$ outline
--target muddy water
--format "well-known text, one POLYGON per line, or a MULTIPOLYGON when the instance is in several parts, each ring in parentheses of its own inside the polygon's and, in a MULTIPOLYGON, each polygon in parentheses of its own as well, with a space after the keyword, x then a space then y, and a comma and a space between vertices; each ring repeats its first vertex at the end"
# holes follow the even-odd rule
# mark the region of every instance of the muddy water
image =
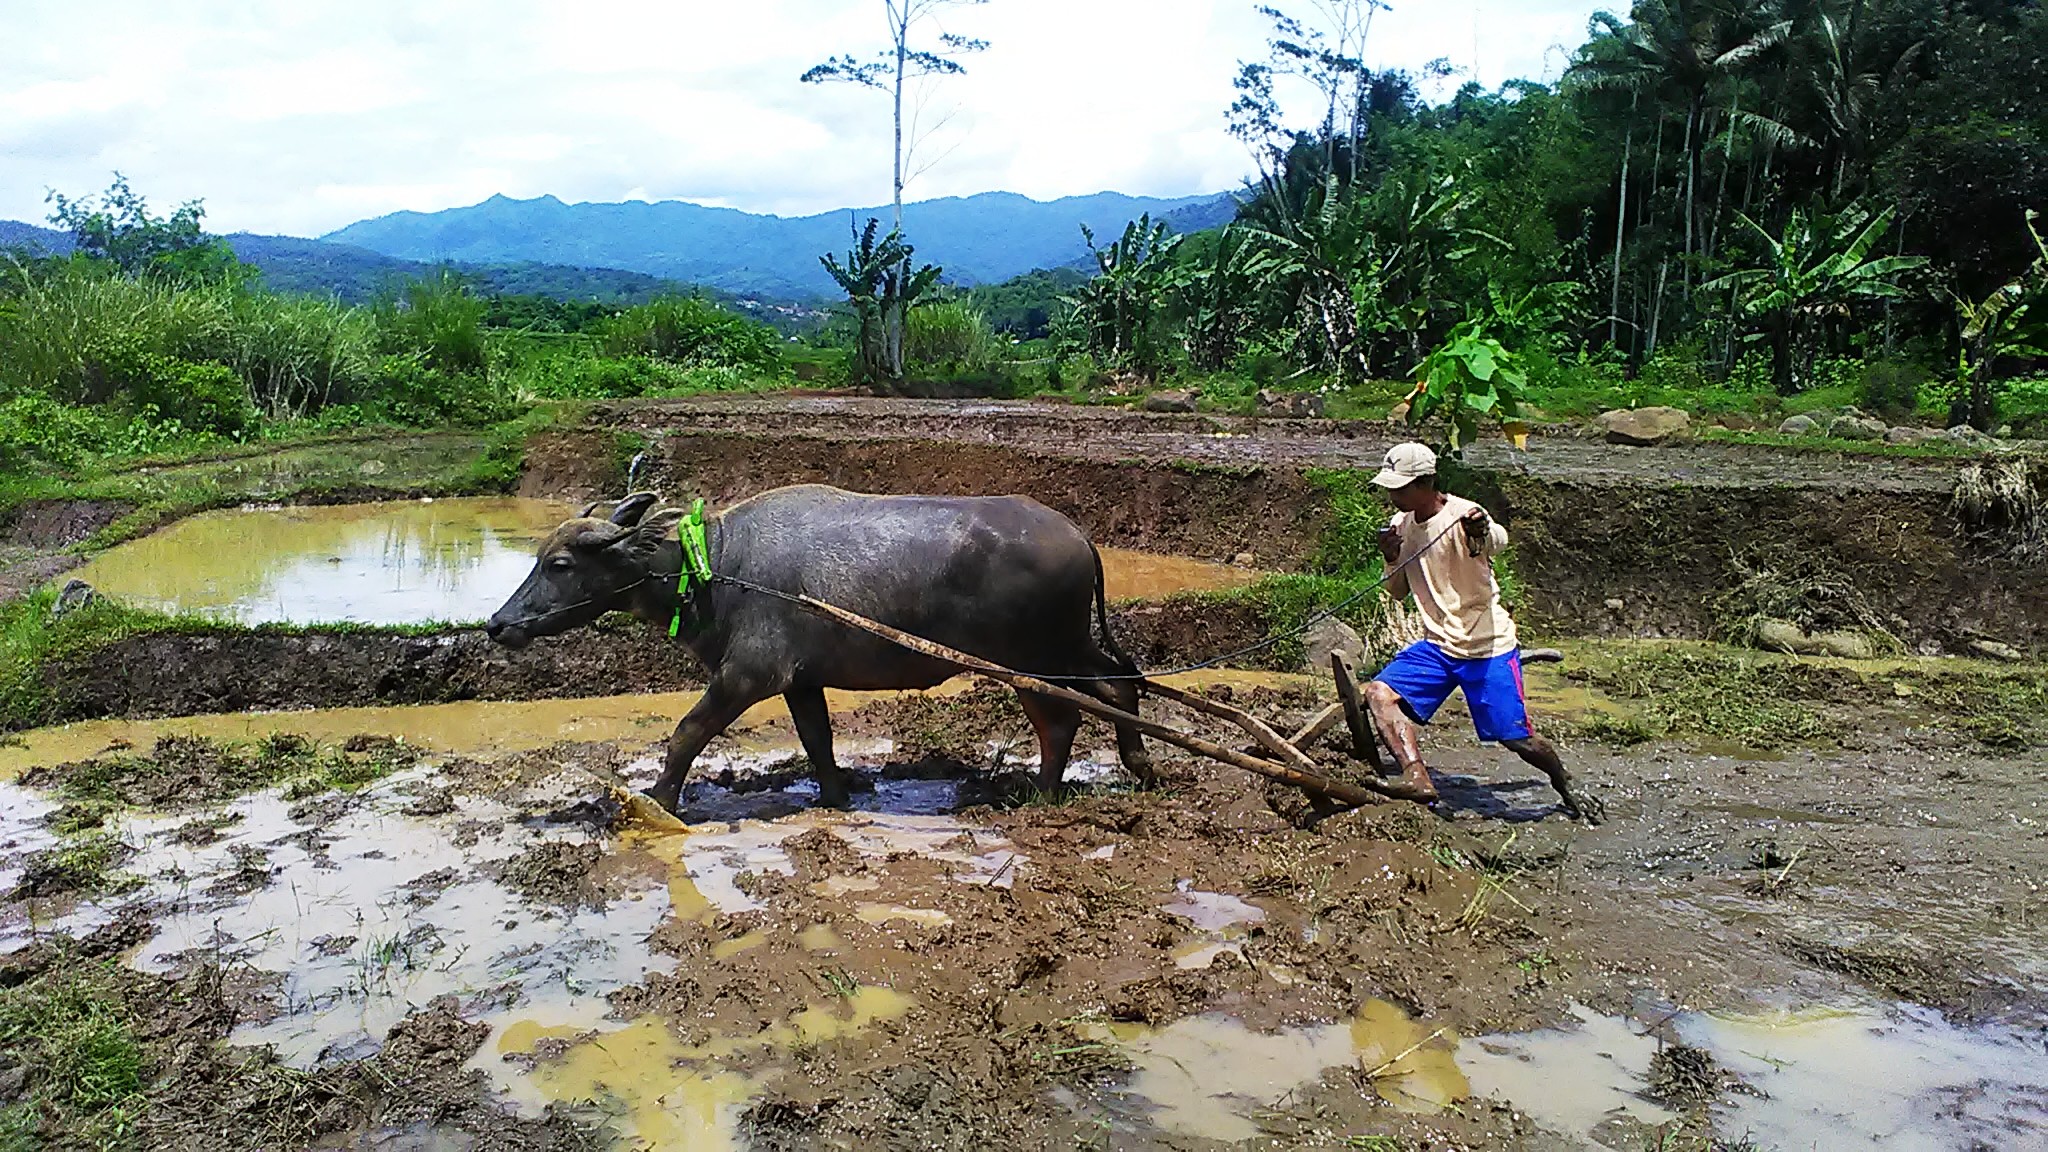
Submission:
MULTIPOLYGON (((203 615, 250 624, 352 622, 383 625, 485 619, 516 588, 530 568, 535 543, 575 509, 546 500, 477 498, 314 507, 256 507, 206 512, 103 554, 84 567, 77 575, 116 599, 164 611, 203 615)), ((1210 591, 1249 584, 1261 574, 1247 568, 1177 557, 1104 549, 1107 595, 1114 599, 1153 598, 1184 591, 1210 591)))
POLYGON ((484 498, 311 507, 229 509, 201 514, 105 553, 84 567, 77 575, 113 598, 163 611, 199 614, 246 623, 346 621, 386 625, 435 621, 484 620, 526 576, 538 538, 575 510, 548 501, 484 498))
MULTIPOLYGON (((698 692, 603 697, 354 708, 296 712, 254 712, 143 720, 108 719, 60 725, 17 734, 0 747, 0 780, 11 779, 30 766, 79 760, 123 747, 146 749, 166 736, 198 736, 233 742, 257 740, 276 733, 293 733, 332 745, 359 734, 395 738, 429 751, 483 755, 529 750, 566 742, 663 740, 699 698, 698 692)), ((728 741, 702 759, 700 773, 716 773, 729 752, 750 757, 779 748, 793 753, 787 709, 778 697, 747 711, 728 733, 728 741), (763 729, 776 733, 764 744, 763 729)), ((1234 688, 1297 687, 1311 682, 1309 677, 1216 669, 1164 679, 1187 690, 1226 684, 1234 688)), ((833 713, 844 714, 871 703, 910 696, 904 692, 829 692, 826 699, 833 713)), ((964 676, 927 691, 926 695, 951 696, 968 690, 974 682, 964 676)), ((1106 764, 1076 764, 1074 779, 1107 773, 1106 764)), ((845 746, 851 760, 887 747, 845 746)), ((920 780, 890 782, 907 795, 919 791, 920 780)))
MULTIPOLYGON (((1713 1107, 1720 1131, 1745 1136, 1761 1148, 1865 1148, 1920 1152, 1962 1149, 2048 1147, 2048 1085, 2040 1037, 1997 1026, 1960 1029, 1927 1008, 1852 1006, 1742 1015, 1662 1011, 1644 1014, 1676 1040, 1707 1050, 1740 1084, 1713 1107)), ((1459 1047, 1457 1058, 1477 1095, 1508 1100, 1557 1133, 1591 1141, 1623 1118, 1654 1125, 1676 1116, 1643 1095, 1652 1061, 1663 1042, 1649 1023, 1579 1010, 1579 1027, 1520 1035, 1479 1037, 1459 1047)))

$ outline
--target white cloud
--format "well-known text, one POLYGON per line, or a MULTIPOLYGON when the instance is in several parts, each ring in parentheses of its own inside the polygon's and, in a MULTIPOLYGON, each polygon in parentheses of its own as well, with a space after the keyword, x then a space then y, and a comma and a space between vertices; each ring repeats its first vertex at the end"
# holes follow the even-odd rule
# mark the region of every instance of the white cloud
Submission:
MULTIPOLYGON (((318 234, 368 215, 470 204, 495 193, 583 200, 679 198, 787 215, 886 202, 889 186, 887 100, 875 92, 798 84, 803 69, 831 54, 880 47, 880 0, 596 0, 574 5, 527 0, 183 0, 6 0, 0 33, 0 218, 41 220, 45 190, 98 191, 117 168, 160 207, 203 196, 213 229, 318 234)), ((1250 0, 995 0, 946 14, 947 27, 993 42, 965 76, 935 89, 925 115, 948 119, 921 156, 937 162, 909 189, 912 199, 1004 189, 1044 198, 1106 190, 1172 196, 1235 187, 1248 163, 1222 126, 1237 60, 1262 54, 1265 29, 1250 0)), ((1368 55, 1381 65, 1414 68, 1442 56, 1490 86, 1514 77, 1555 77, 1595 5, 1574 0, 1401 0, 1377 18, 1368 55)))

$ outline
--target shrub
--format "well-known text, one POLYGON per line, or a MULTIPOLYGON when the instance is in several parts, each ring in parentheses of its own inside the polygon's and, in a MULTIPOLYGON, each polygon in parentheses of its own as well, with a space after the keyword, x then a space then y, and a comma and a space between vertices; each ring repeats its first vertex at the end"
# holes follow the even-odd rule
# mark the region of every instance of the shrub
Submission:
POLYGON ((983 313, 961 301, 941 301, 913 307, 906 317, 904 337, 904 364, 911 375, 950 375, 982 373, 998 361, 1005 346, 996 336, 983 313))
POLYGON ((430 363, 423 355, 386 355, 376 367, 376 406, 399 424, 424 425, 448 422, 474 425, 491 424, 509 414, 503 397, 485 379, 474 375, 450 372, 430 363))
POLYGON ((443 373, 486 376, 488 368, 484 327, 489 305, 472 294, 462 277, 445 268, 432 277, 408 280, 378 303, 375 310, 380 336, 380 347, 386 354, 411 355, 443 373))
POLYGON ((1867 411, 1895 420, 1910 417, 1918 408, 1920 387, 1927 381, 1927 373, 1916 365, 1892 361, 1875 361, 1864 365, 1858 390, 1858 406, 1867 411))
POLYGON ((241 377, 230 367, 216 362, 196 362, 152 355, 130 386, 136 401, 185 428, 202 433, 233 435, 249 430, 259 419, 241 377))
POLYGON ((598 326, 604 352, 615 357, 642 356, 673 362, 772 371, 780 368, 779 342, 776 333, 764 326, 696 297, 663 297, 626 310, 598 326))
POLYGON ((18 472, 39 466, 71 466, 87 452, 99 450, 107 441, 104 420, 94 411, 61 403, 44 396, 19 396, 0 405, 0 470, 18 472))

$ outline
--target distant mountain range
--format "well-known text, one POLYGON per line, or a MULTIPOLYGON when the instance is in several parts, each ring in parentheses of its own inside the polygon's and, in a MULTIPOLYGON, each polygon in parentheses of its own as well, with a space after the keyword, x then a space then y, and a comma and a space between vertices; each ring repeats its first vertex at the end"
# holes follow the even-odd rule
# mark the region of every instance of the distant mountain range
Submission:
MULTIPOLYGON (((261 269, 264 285, 278 291, 335 295, 352 303, 367 302, 393 282, 431 274, 446 266, 471 279, 483 293, 495 295, 528 295, 629 306, 663 295, 700 293, 775 322, 779 317, 794 319, 808 309, 782 297, 763 299, 626 270, 572 267, 534 262, 483 264, 456 262, 439 264, 395 258, 352 245, 291 237, 236 233, 224 237, 241 261, 261 269)), ((74 247, 70 233, 0 219, 0 250, 15 248, 52 255, 64 255, 74 247)))
MULTIPOLYGON (((838 294, 818 260, 823 253, 846 250, 853 226, 890 215, 887 208, 848 210, 792 219, 674 201, 568 204, 550 195, 524 201, 497 196, 474 206, 431 213, 401 212, 352 224, 317 240, 238 233, 225 237, 240 259, 262 269, 267 285, 283 291, 333 292, 350 301, 367 299, 392 280, 451 265, 476 279, 484 290, 628 304, 665 292, 704 286, 715 296, 761 309, 773 303, 819 302, 838 294)), ((998 282, 1039 268, 1089 267, 1082 226, 1107 244, 1132 220, 1147 213, 1184 234, 1219 226, 1233 217, 1237 201, 1227 194, 1161 200, 1108 193, 1043 202, 1007 192, 906 204, 905 226, 920 259, 943 265, 949 280, 968 285, 998 282)), ((0 220, 0 245, 61 254, 72 247, 69 233, 0 220)))
MULTIPOLYGON (((833 295, 835 287, 819 263, 820 255, 847 249, 852 228, 873 217, 888 221, 888 208, 852 209, 796 218, 761 215, 679 201, 569 204, 549 195, 523 201, 496 195, 478 205, 432 213, 401 212, 350 225, 322 238, 412 260, 525 261, 623 269, 710 285, 737 293, 795 297, 833 295)), ((1081 227, 1090 226, 1100 238, 1113 237, 1127 222, 1147 213, 1186 233, 1226 223, 1236 210, 1229 194, 1160 199, 1106 193, 1044 202, 1000 192, 906 204, 905 229, 921 260, 943 265, 950 280, 964 284, 991 283, 1037 269, 1067 265, 1087 257, 1081 227)))

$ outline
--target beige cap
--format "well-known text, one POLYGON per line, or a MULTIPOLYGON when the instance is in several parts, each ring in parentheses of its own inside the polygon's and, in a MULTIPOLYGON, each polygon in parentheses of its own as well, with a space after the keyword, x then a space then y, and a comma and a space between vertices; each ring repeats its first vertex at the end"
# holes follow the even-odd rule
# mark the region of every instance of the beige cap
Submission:
POLYGON ((1389 450, 1384 460, 1382 470, 1374 476, 1373 482, 1383 488, 1392 489, 1403 488, 1416 479, 1435 476, 1437 469, 1437 456, 1427 447, 1421 443, 1410 442, 1397 445, 1389 450))

